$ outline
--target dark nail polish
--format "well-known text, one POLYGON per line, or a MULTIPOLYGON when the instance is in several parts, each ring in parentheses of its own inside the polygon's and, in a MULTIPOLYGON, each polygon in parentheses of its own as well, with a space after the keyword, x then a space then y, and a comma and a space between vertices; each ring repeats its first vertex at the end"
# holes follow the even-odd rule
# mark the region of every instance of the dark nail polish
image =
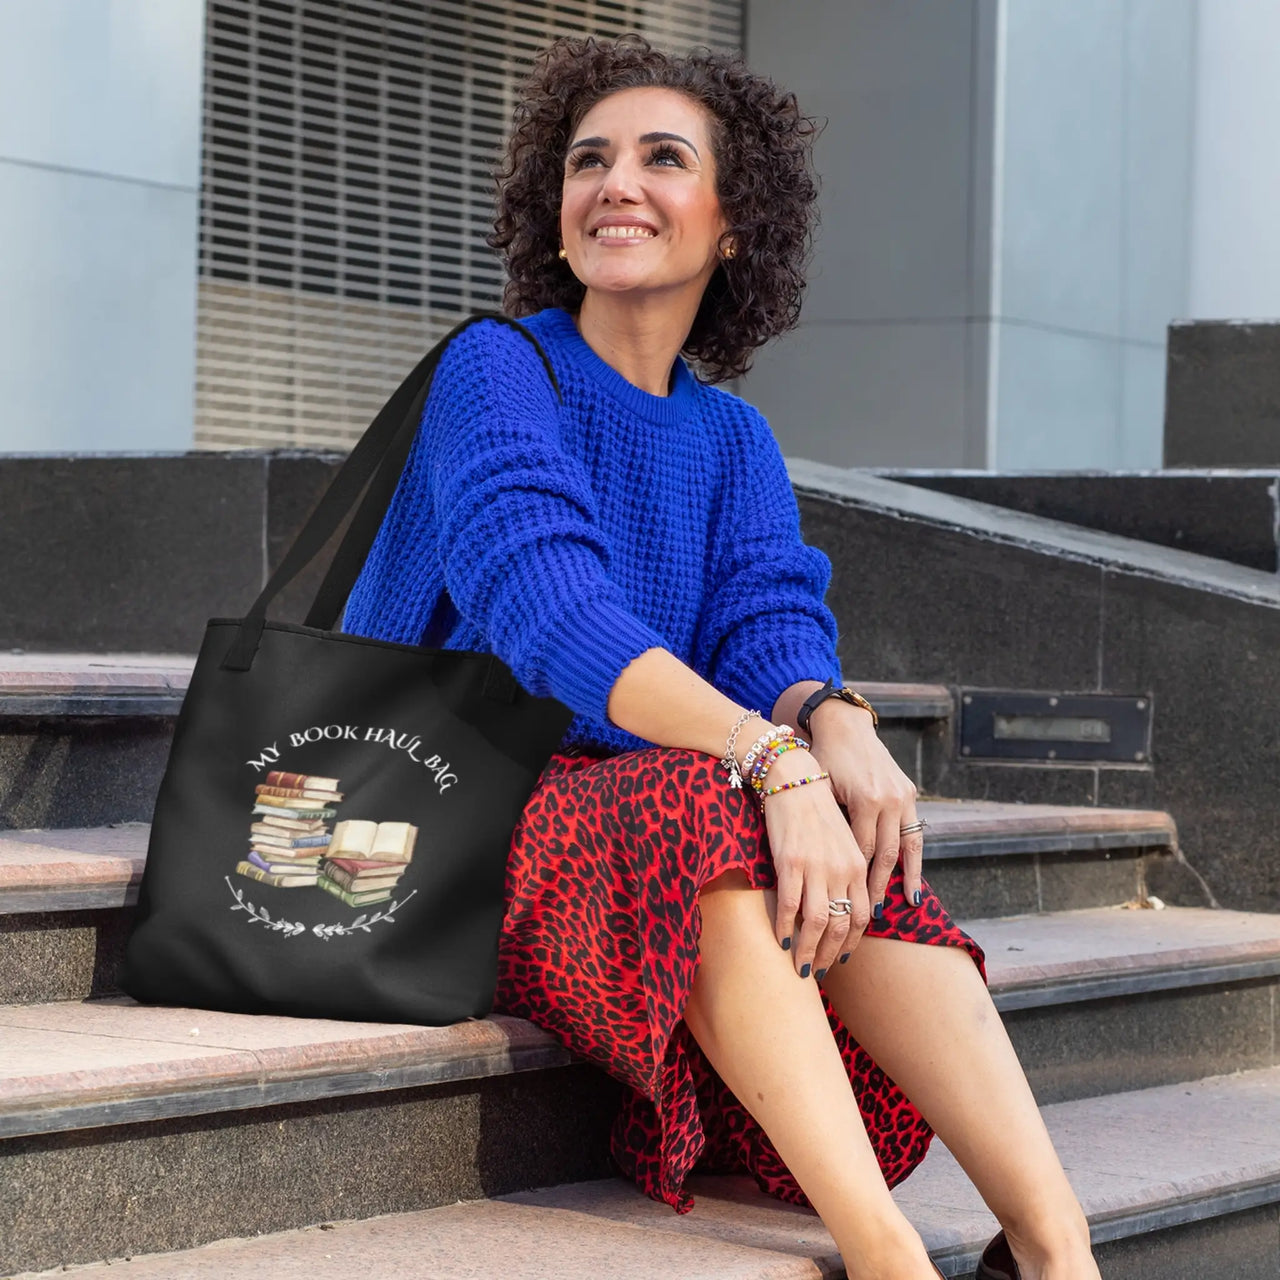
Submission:
POLYGON ((824 978, 827 972, 827 968, 823 968, 816 971, 815 978, 819 981, 824 978))
POLYGON ((913 902, 915 906, 920 906, 922 902, 922 891, 918 889, 913 893, 913 902))
POLYGON ((800 975, 802 978, 806 978, 810 975, 811 967, 810 963, 805 963, 800 970, 800 975))
POLYGON ((873 908, 872 915, 874 919, 880 919, 883 915, 883 901, 878 901, 873 908))
POLYGON ((782 941, 781 945, 783 950, 789 950, 791 946, 792 940, 791 936, 787 936, 782 941))
POLYGON ((846 952, 839 957, 839 962, 842 964, 846 963, 849 959, 851 955, 851 952, 846 952))

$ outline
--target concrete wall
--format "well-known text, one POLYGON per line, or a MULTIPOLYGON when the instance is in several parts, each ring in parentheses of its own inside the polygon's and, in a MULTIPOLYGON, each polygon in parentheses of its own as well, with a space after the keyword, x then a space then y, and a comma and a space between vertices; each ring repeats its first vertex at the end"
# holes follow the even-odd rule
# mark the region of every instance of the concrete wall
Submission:
MULTIPOLYGON (((1271 134, 1280 111, 1280 0, 744 0, 747 59, 798 94, 803 109, 830 121, 816 148, 822 216, 800 330, 768 346, 736 388, 767 413, 788 454, 842 465, 1030 469, 1160 466, 1167 324, 1173 319, 1280 317, 1280 244, 1272 230, 1280 187, 1271 134)), ((204 0, 0 0, 0 451, 184 449, 192 440, 204 0)))
POLYGON ((0 0, 0 451, 181 449, 192 441, 204 0, 0 0))
POLYGON ((747 0, 747 57, 754 65, 796 91, 803 109, 831 121, 814 154, 823 182, 821 230, 800 329, 764 349, 740 390, 768 415, 788 454, 848 466, 1034 468, 1160 466, 1166 325, 1186 314, 1197 0, 798 0, 786 5, 747 0))
POLYGON ((821 218, 800 328, 762 349, 739 391, 766 413, 787 454, 848 466, 984 466, 986 459, 986 345, 982 323, 987 307, 987 194, 990 188, 990 22, 995 0, 794 0, 746 0, 746 56, 752 65, 796 92, 803 112, 830 120, 814 151, 822 183, 821 218))
POLYGON ((1195 117, 1195 171, 1191 206, 1190 317, 1198 319, 1280 319, 1280 239, 1276 233, 1280 196, 1280 174, 1275 141, 1276 122, 1280 117, 1280 0, 1201 0, 1196 66, 1198 93, 1195 117))
POLYGON ((992 466, 1000 469, 1157 467, 1161 464, 1166 330, 1170 321, 1186 315, 1195 51, 1195 0, 1004 0, 997 74, 1001 101, 993 237, 997 262, 993 278, 992 466))

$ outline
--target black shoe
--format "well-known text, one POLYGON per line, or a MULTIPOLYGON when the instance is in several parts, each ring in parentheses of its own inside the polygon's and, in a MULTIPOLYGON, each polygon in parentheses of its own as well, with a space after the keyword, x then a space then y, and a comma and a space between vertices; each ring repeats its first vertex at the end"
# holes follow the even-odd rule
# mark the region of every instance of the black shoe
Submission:
POLYGON ((974 1280, 1021 1280, 1021 1274, 1002 1230, 988 1244, 984 1250, 975 1273, 974 1280))

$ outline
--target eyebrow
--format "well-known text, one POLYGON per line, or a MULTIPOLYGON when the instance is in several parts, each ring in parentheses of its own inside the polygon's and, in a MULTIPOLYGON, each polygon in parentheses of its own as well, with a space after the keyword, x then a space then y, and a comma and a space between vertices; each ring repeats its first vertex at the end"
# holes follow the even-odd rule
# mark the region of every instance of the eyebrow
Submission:
MULTIPOLYGON (((674 140, 684 144, 700 159, 697 149, 693 144, 680 135, 668 132, 650 132, 640 136, 639 141, 644 144, 665 140, 674 140)), ((569 153, 583 146, 601 147, 610 145, 609 139, 599 136, 580 139, 575 142, 568 148, 569 153)))

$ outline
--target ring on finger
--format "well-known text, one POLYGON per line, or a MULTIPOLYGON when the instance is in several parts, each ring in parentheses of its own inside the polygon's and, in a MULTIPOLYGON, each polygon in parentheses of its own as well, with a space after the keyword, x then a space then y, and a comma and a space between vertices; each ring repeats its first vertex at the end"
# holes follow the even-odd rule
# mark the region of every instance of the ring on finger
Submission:
POLYGON ((846 915, 851 913, 852 901, 847 898, 829 900, 828 905, 828 909, 831 914, 846 915))
POLYGON ((917 831, 922 831, 928 824, 926 820, 922 819, 917 820, 900 828, 900 835, 904 835, 913 833, 917 831))

